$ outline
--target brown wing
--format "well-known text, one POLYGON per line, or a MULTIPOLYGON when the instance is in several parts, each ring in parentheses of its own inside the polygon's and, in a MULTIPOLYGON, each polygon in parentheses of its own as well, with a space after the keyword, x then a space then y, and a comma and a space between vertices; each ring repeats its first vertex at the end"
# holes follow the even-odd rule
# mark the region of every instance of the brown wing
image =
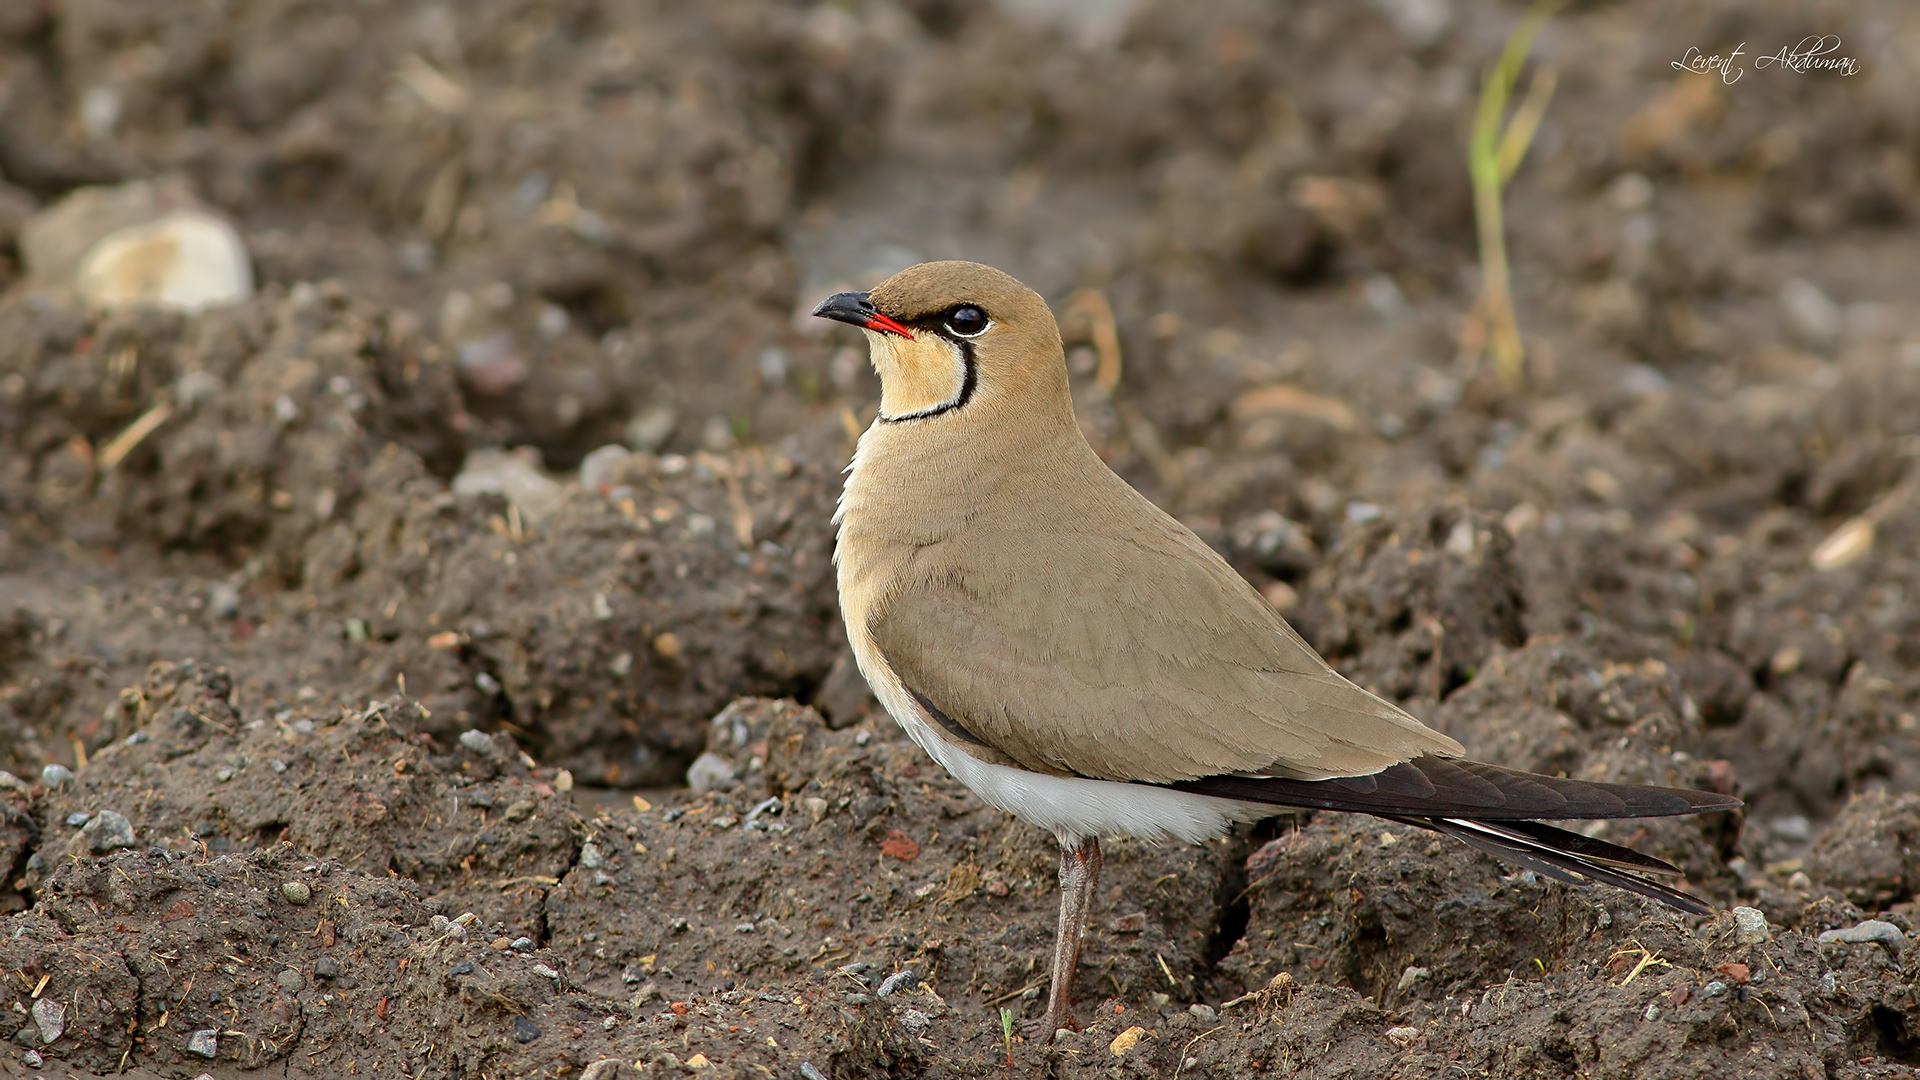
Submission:
POLYGON ((1104 779, 1167 782, 1238 773, 1310 779, 1370 774, 1424 753, 1459 754, 1460 745, 1336 674, 1243 579, 1190 532, 1141 499, 1129 510, 1134 528, 1108 531, 1096 520, 1032 531, 973 530, 964 559, 936 544, 907 560, 868 625, 877 646, 905 685, 975 737, 1030 769, 1104 779))

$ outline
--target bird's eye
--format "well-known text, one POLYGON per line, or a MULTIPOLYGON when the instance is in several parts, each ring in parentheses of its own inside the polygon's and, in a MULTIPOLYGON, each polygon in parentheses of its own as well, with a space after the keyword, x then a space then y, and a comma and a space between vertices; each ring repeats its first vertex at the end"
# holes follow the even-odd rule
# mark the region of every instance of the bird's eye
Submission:
POLYGON ((948 313, 945 323, 946 329, 958 336, 965 337, 973 337, 984 331, 988 326, 989 320, 986 314, 981 308, 970 304, 958 306, 948 313))

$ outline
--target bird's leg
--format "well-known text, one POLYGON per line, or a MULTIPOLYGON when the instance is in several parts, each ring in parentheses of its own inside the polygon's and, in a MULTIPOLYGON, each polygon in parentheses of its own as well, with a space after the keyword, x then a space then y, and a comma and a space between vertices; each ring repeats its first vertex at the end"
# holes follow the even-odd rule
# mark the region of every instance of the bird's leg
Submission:
POLYGON ((1069 1001, 1071 986, 1079 958, 1082 936, 1093 890, 1101 865, 1101 853, 1098 838, 1086 838, 1073 845, 1062 843, 1059 877, 1061 888, 1059 917, 1047 1013, 1042 1038, 1049 1039, 1056 1030, 1065 1027, 1077 1028, 1070 1014, 1069 1001))

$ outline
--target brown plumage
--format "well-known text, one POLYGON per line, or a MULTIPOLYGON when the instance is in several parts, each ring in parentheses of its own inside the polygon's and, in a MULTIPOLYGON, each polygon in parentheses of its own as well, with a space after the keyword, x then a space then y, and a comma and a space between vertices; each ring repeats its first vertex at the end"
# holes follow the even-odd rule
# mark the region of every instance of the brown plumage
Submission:
POLYGON ((1063 904, 1048 1022, 1067 1023, 1066 997, 1102 834, 1198 839, 1285 805, 1370 813, 1440 831, 1573 884, 1605 881, 1689 911, 1707 910, 1701 902, 1641 874, 1676 872, 1662 862, 1532 820, 1688 814, 1737 807, 1737 800, 1701 792, 1595 784, 1527 774, 1458 759, 1460 744, 1335 673, 1246 581, 1192 532, 1133 490, 1092 453, 1073 416, 1059 329, 1041 298, 1000 270, 950 261, 910 267, 867 294, 838 294, 815 313, 866 328, 883 388, 879 418, 861 439, 841 502, 837 555, 842 608, 855 657, 883 705, 929 753, 989 802, 1056 833, 1062 845, 1063 904))

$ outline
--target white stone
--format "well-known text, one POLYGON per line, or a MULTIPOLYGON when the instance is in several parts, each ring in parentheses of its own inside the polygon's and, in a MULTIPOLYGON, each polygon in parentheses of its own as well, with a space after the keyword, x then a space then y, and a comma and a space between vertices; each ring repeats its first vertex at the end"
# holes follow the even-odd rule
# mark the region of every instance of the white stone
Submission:
POLYGON ((545 475, 534 461, 524 454, 494 449, 479 449, 469 454, 460 473, 454 478, 452 489, 457 496, 468 497, 493 494, 502 495, 532 522, 538 522, 556 508, 564 496, 563 486, 545 475))
POLYGON ((244 299, 253 291, 252 268, 243 241, 230 223, 205 211, 188 209, 173 211, 154 221, 114 231, 89 249, 76 271, 75 286, 85 300, 109 308, 148 305, 191 312, 244 299))

